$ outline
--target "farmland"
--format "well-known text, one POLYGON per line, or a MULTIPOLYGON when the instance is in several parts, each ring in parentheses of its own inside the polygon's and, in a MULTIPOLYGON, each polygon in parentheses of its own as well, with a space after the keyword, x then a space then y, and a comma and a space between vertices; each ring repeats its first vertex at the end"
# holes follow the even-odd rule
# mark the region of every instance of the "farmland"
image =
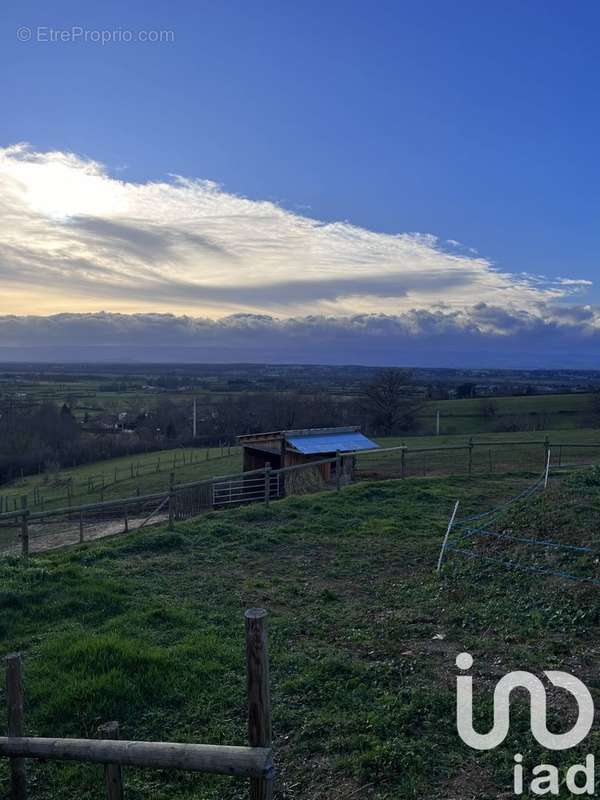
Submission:
MULTIPOLYGON (((474 655, 478 682, 489 683, 511 668, 563 668, 585 678, 593 691, 597 684, 592 643, 599 634, 600 602, 596 587, 528 573, 513 573, 476 561, 449 558, 439 579, 433 571, 449 512, 457 496, 466 515, 490 507, 531 482, 514 476, 424 478, 357 484, 340 492, 288 499, 272 504, 211 513, 172 532, 157 529, 22 561, 7 558, 0 564, 3 649, 24 651, 28 732, 40 735, 93 736, 99 722, 117 718, 126 738, 244 743, 243 608, 258 605, 269 608, 275 740, 279 774, 276 799, 335 800, 352 796, 392 800, 402 797, 491 797, 508 791, 513 751, 542 761, 528 734, 526 715, 516 715, 508 746, 481 755, 462 746, 454 727, 454 657, 465 649, 474 655)), ((548 493, 516 507, 508 524, 570 543, 598 544, 595 521, 600 502, 600 482, 593 473, 554 480, 548 493)), ((128 798, 223 800, 245 797, 245 786, 232 780, 126 770, 128 798)), ((92 800, 103 796, 100 768, 42 764, 32 767, 31 796, 37 800, 55 797, 92 800)), ((576 568, 593 578, 597 567, 579 563, 576 568)), ((478 698, 477 714, 489 712, 489 703, 478 698)), ((595 734, 585 750, 594 750, 595 734)))
MULTIPOLYGON (((241 468, 241 450, 237 447, 210 448, 180 448, 108 460, 55 472, 22 478, 0 487, 2 510, 9 511, 20 505, 21 499, 26 494, 30 508, 48 509, 167 491, 172 472, 177 484, 239 472, 241 468)), ((544 464, 544 441, 547 436, 552 446, 552 465, 575 463, 600 458, 600 429, 567 429, 558 430, 483 434, 473 437, 472 468, 477 473, 491 473, 528 471, 539 474, 544 464)), ((377 437, 376 441, 383 449, 407 445, 408 451, 405 460, 405 474, 461 474, 468 470, 468 445, 471 438, 464 435, 377 437)), ((359 473, 367 477, 399 477, 403 474, 400 451, 364 453, 357 460, 359 473)))
POLYGON ((56 472, 22 478, 0 487, 4 510, 11 510, 16 500, 27 495, 31 507, 47 508, 88 503, 162 491, 168 489, 171 472, 177 482, 181 483, 240 471, 240 450, 236 447, 179 448, 101 461, 56 472))

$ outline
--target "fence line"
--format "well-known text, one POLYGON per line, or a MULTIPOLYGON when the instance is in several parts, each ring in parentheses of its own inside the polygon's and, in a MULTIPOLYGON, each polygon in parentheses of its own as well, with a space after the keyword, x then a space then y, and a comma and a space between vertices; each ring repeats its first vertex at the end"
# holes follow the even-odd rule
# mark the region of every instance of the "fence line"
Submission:
MULTIPOLYGON (((543 474, 534 484, 504 503, 483 513, 464 518, 455 522, 453 517, 444 538, 438 562, 437 572, 439 573, 445 553, 452 552, 471 559, 478 559, 485 562, 498 564, 506 568, 558 577, 574 581, 600 586, 600 580, 588 577, 576 575, 565 570, 548 568, 511 559, 505 559, 484 554, 474 549, 468 550, 458 542, 449 540, 449 533, 453 527, 459 530, 459 538, 471 540, 477 537, 490 538, 500 542, 506 541, 529 547, 596 555, 600 553, 598 549, 582 545, 573 545, 548 539, 515 535, 511 528, 500 531, 489 530, 486 526, 497 521, 503 512, 519 501, 526 501, 541 487, 547 490, 549 474, 549 458, 543 474), (469 527, 467 523, 485 518, 485 524, 479 527, 469 527)), ((583 507, 593 511, 600 510, 588 505, 583 507)), ((577 503, 576 508, 581 506, 577 503)))
MULTIPOLYGON (((169 477, 169 486, 160 491, 83 504, 40 510, 30 507, 25 495, 15 509, 0 514, 0 550, 14 550, 19 543, 22 554, 26 557, 34 551, 76 543, 141 528, 152 522, 166 522, 172 530, 175 521, 189 519, 213 508, 242 503, 270 501, 289 494, 333 488, 339 489, 343 481, 370 477, 369 464, 376 463, 378 477, 405 477, 409 474, 421 474, 419 468, 410 461, 413 454, 435 456, 438 468, 441 453, 446 449, 451 453, 467 449, 469 458, 462 467, 470 475, 477 464, 473 457, 473 450, 479 445, 470 439, 468 445, 427 448, 410 448, 405 445, 366 451, 354 451, 272 470, 268 466, 255 470, 205 478, 177 484, 173 471, 169 477), (292 479, 292 475, 308 471, 308 479, 292 479), (328 471, 320 472, 327 465, 335 465, 335 476, 328 471), (390 463, 394 470, 390 475, 390 463)), ((513 503, 535 492, 543 481, 543 475, 534 485, 500 506, 477 515, 456 520, 452 527, 461 527, 477 519, 492 519, 513 503)), ((534 447, 543 443, 545 466, 551 453, 549 439, 534 442, 534 447)), ((448 466, 451 474, 460 472, 460 464, 453 458, 448 466)), ((539 469, 542 454, 532 455, 539 469)), ((600 454, 600 444, 586 443, 585 448, 596 447, 600 454)), ((521 442, 525 447, 532 442, 521 442)))
MULTIPOLYGON (((31 505, 44 507, 50 503, 63 502, 71 503, 74 498, 99 492, 103 500, 104 492, 119 484, 124 483, 153 474, 166 473, 209 461, 216 461, 229 457, 240 448, 230 445, 220 445, 214 448, 200 449, 185 448, 174 452, 172 457, 160 456, 166 451, 158 451, 159 455, 155 461, 144 460, 132 461, 128 465, 118 466, 105 472, 90 475, 78 482, 73 480, 73 476, 65 475, 60 484, 65 486, 66 494, 58 497, 45 495, 43 488, 51 489, 51 486, 34 486, 31 491, 31 505), (213 449, 217 450, 217 455, 210 455, 213 449), (206 452, 206 456, 200 454, 206 452)), ((8 504, 12 501, 14 511, 18 503, 18 495, 13 494, 0 494, 0 514, 9 512, 8 504)))
MULTIPOLYGON (((8 723, 8 737, 0 737, 0 757, 10 758, 10 800, 27 800, 27 776, 25 759, 72 761, 104 764, 108 799, 124 796, 120 766, 165 769, 178 769, 202 773, 221 774, 250 778, 249 800, 272 800, 274 772, 271 744, 271 711, 267 644, 266 613, 265 609, 250 609, 245 612, 246 670, 248 729, 249 746, 233 746, 161 742, 121 741, 117 739, 78 739, 25 737, 22 667, 22 660, 20 654, 11 654, 6 659, 8 723)), ((118 730, 117 723, 111 722, 107 730, 114 732, 118 730)))
MULTIPOLYGON (((177 453, 170 459, 161 460, 161 456, 154 462, 141 461, 131 462, 129 466, 115 467, 114 480, 107 480, 106 473, 94 476, 89 476, 78 484, 70 483, 67 487, 67 494, 61 497, 47 497, 38 486, 34 487, 27 503, 31 508, 39 506, 41 511, 47 510, 50 503, 54 504, 53 509, 57 510, 56 504, 61 502, 78 509, 81 504, 76 505, 72 502, 78 495, 72 490, 78 486, 84 488, 80 496, 97 492, 101 495, 99 502, 104 502, 104 493, 118 484, 160 472, 167 472, 161 465, 165 464, 171 471, 201 463, 205 458, 194 458, 194 451, 190 450, 186 459, 187 450, 182 450, 182 460, 177 460, 177 453), (96 477, 103 480, 99 486, 95 482, 96 477), (124 477, 118 478, 117 473, 126 472, 124 477)), ((551 446, 550 439, 528 440, 476 441, 471 437, 463 444, 439 445, 431 447, 417 447, 405 444, 368 451, 358 451, 343 455, 353 455, 368 467, 371 460, 379 454, 388 454, 399 453, 401 458, 400 472, 402 477, 410 472, 409 460, 411 456, 423 455, 432 457, 430 468, 423 467, 423 474, 438 472, 444 465, 435 461, 434 456, 463 451, 467 454, 466 470, 470 475, 475 467, 474 460, 481 449, 486 449, 488 472, 493 472, 492 449, 507 447, 529 448, 543 446, 546 459, 551 446)), ((596 449, 600 456, 600 443, 575 443, 563 442, 554 444, 557 454, 557 466, 579 466, 576 464, 562 465, 563 448, 596 449)), ((0 495, 0 517, 18 511, 19 498, 16 494, 0 495), (13 505, 12 509, 7 508, 10 501, 13 505)), ((221 445, 221 455, 213 456, 208 460, 213 460, 230 455, 232 451, 231 445, 226 446, 221 445)), ((394 467, 393 459, 379 466, 384 472, 388 464, 394 467)), ((210 455, 211 449, 197 451, 210 455)), ((453 462, 454 472, 459 467, 453 462)), ((327 463, 333 459, 324 459, 327 463)))
POLYGON ((592 578, 577 576, 567 572, 558 570, 552 570, 547 568, 524 564, 513 560, 506 560, 483 555, 475 552, 466 550, 459 548, 450 543, 445 550, 455 552, 466 557, 477 559, 492 563, 496 563, 509 568, 527 572, 539 573, 562 578, 579 582, 589 583, 593 585, 600 586, 600 581, 592 578))

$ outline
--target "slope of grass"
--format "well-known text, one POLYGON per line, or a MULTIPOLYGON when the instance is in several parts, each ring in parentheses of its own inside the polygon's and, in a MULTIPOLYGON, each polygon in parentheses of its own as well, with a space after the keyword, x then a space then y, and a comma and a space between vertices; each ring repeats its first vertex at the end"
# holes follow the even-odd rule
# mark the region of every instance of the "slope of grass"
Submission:
POLYGON ((241 469, 241 450, 236 447, 220 449, 221 448, 179 448, 105 460, 57 472, 25 477, 0 487, 0 495, 4 497, 3 508, 11 510, 15 501, 19 504, 22 496, 27 494, 29 507, 39 510, 43 501, 44 509, 63 507, 67 505, 70 488, 72 505, 91 503, 116 498, 132 496, 138 492, 144 494, 166 490, 169 486, 170 472, 174 472, 176 483, 182 483, 237 472, 241 469))
MULTIPOLYGON (((510 573, 453 556, 438 579, 433 571, 448 515, 456 496, 461 498, 462 514, 483 510, 528 484, 524 481, 489 478, 420 479, 366 483, 330 493, 210 514, 175 531, 153 530, 34 558, 28 566, 11 559, 0 562, 0 632, 4 651, 24 651, 27 731, 39 735, 93 735, 99 722, 118 718, 124 738, 244 743, 243 609, 257 604, 269 608, 275 743, 279 770, 277 800, 340 800, 348 798, 485 798, 509 791, 510 765, 515 748, 538 761, 544 760, 526 734, 526 715, 515 717, 511 742, 491 755, 467 750, 454 729, 454 657, 464 649, 474 654, 478 679, 489 685, 508 669, 562 668, 591 677, 600 617, 600 599, 596 588, 528 574, 510 573)), ((231 800, 248 796, 244 781, 126 770, 127 798, 231 800)), ((104 797, 99 767, 43 764, 32 767, 31 797, 88 800, 104 797)), ((568 490, 599 503, 600 487, 593 484, 568 490)), ((581 537, 592 516, 571 529, 570 537, 581 537)), ((560 487, 546 502, 564 506, 560 487)), ((478 713, 489 712, 489 704, 478 703, 478 713)), ((0 778, 6 782, 6 764, 1 764, 0 778)))

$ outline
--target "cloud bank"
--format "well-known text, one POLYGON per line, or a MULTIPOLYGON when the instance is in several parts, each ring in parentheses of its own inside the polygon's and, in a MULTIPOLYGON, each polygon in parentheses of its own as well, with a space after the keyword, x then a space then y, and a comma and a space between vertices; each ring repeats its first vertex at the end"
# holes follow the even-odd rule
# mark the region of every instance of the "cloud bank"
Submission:
POLYGON ((0 316, 0 361, 142 361, 154 363, 186 363, 247 362, 357 364, 383 365, 541 368, 545 367, 596 368, 600 365, 600 312, 588 306, 538 308, 535 313, 515 312, 481 303, 465 310, 451 312, 416 310, 401 315, 359 314, 346 317, 318 316, 281 319, 263 315, 234 315, 217 320, 160 314, 63 314, 46 317, 0 316))
POLYGON ((327 223, 293 213, 276 204, 233 195, 212 182, 175 177, 163 182, 134 183, 117 179, 98 163, 66 152, 37 152, 23 144, 0 150, 0 360, 108 360, 250 361, 530 366, 555 364, 592 366, 598 352, 599 314, 588 305, 570 305, 588 289, 589 281, 504 272, 456 240, 441 242, 434 236, 414 233, 382 234, 341 222, 327 223))

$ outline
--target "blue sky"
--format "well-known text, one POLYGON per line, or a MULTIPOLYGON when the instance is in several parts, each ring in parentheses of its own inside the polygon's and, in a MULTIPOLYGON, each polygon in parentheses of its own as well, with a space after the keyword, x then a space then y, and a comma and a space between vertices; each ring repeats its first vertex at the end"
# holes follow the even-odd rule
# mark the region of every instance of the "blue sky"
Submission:
MULTIPOLYGON (((417 232, 439 237, 438 249, 486 259, 488 271, 594 281, 600 251, 599 200, 600 82, 600 5, 586 2, 425 2, 328 3, 148 2, 87 4, 59 2, 7 2, 0 13, 0 66, 2 70, 0 146, 28 141, 36 152, 57 151, 102 163, 113 178, 140 183, 166 180, 171 174, 214 181, 228 194, 272 203, 323 223, 345 221, 366 231, 394 234, 417 232), (172 30, 172 43, 113 43, 35 41, 49 29, 70 30, 74 25, 89 30, 172 30), (19 43, 15 31, 27 25, 33 40, 19 43)), ((124 309, 103 305, 103 310, 150 311, 146 298, 124 309)), ((581 302, 596 304, 600 298, 597 287, 590 286, 581 302)), ((23 306, 6 307, 1 312, 23 313, 23 306)), ((76 302, 69 311, 93 310, 76 302)), ((357 311, 372 312, 372 304, 359 305, 357 311)), ((32 314, 47 311, 32 301, 32 314)), ((478 299, 502 305, 496 296, 478 299)), ((225 305, 222 313, 240 312, 225 305)))

